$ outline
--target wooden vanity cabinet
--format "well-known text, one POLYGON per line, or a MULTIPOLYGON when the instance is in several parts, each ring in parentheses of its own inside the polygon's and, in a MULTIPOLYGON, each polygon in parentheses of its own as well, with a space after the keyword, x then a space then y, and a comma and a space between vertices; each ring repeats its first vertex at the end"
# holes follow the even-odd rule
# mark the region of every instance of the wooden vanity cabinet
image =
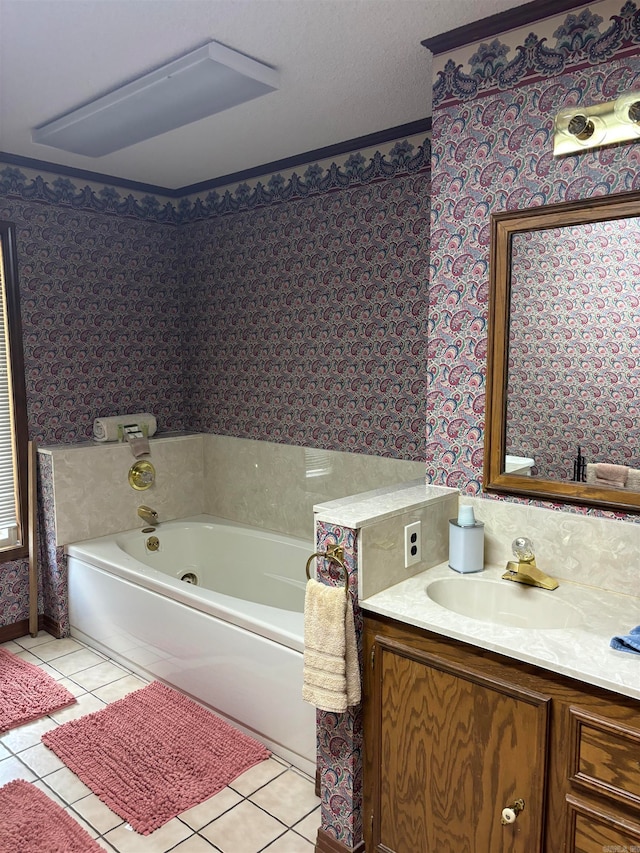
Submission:
POLYGON ((365 614, 363 641, 364 665, 364 826, 366 853, 604 853, 640 853, 640 703, 392 620, 365 614), (502 811, 521 799, 525 804, 512 823, 501 824, 502 811))

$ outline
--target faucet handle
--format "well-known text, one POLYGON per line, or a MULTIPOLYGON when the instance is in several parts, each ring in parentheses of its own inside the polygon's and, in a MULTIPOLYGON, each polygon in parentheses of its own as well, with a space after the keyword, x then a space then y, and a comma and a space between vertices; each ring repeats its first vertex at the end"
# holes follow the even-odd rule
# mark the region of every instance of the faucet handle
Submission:
POLYGON ((514 555, 522 562, 533 562, 535 559, 534 546, 532 540, 526 537, 517 537, 512 543, 512 550, 514 555))

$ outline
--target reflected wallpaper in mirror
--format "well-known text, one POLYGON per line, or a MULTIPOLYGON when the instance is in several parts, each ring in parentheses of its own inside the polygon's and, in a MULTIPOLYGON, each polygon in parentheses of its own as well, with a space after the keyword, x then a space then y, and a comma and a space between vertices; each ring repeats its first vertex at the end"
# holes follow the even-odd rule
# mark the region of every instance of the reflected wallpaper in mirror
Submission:
POLYGON ((616 487, 640 490, 640 401, 640 218, 627 218, 512 234, 511 281, 506 420, 506 454, 534 458, 533 476, 551 480, 581 480, 605 484, 608 476, 616 487), (575 465, 579 451, 583 465, 575 465))

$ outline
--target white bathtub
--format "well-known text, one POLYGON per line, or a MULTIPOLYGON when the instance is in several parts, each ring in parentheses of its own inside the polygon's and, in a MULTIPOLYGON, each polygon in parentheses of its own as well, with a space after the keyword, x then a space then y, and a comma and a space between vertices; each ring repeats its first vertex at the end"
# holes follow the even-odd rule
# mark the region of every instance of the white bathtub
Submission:
POLYGON ((138 672, 167 682, 221 713, 307 773, 315 774, 315 708, 301 700, 305 563, 314 549, 313 543, 206 516, 159 524, 152 533, 138 529, 67 546, 71 633, 138 672), (155 535, 160 543, 157 551, 149 550, 148 539, 155 535), (181 580, 185 574, 197 576, 198 586, 181 580))

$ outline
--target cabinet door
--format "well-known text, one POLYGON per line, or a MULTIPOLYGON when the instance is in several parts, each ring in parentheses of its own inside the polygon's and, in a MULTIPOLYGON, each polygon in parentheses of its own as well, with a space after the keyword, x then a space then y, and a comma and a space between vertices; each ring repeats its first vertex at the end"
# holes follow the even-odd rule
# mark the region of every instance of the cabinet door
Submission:
POLYGON ((538 853, 542 848, 549 698, 476 673, 471 669, 388 638, 377 637, 374 645, 373 704, 369 718, 372 722, 374 771, 372 836, 374 850, 401 853, 538 853), (521 798, 525 805, 512 824, 501 824, 501 811, 521 798))

